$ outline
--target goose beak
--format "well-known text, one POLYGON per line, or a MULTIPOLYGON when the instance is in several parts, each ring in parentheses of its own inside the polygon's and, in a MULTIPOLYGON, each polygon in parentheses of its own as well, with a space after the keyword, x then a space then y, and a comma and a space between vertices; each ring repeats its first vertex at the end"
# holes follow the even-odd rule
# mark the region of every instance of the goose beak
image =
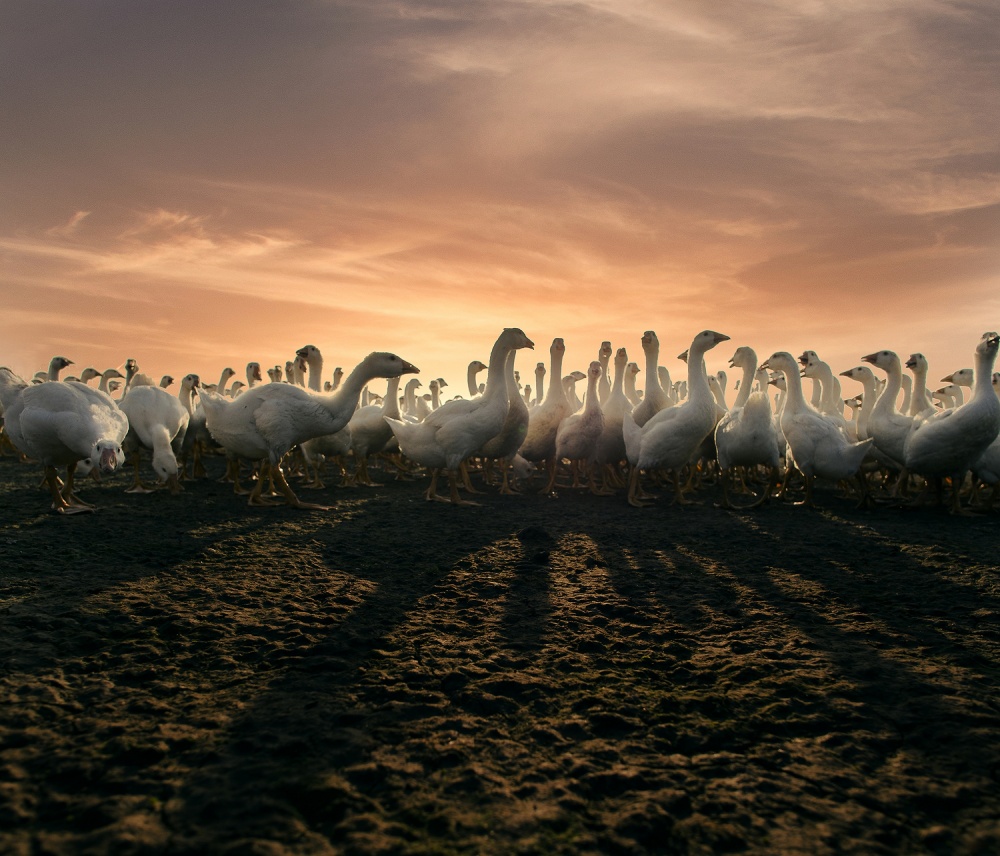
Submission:
POLYGON ((730 336, 716 332, 714 334, 715 344, 718 344, 724 341, 730 340, 730 336))
POLYGON ((941 382, 950 383, 952 383, 954 379, 954 375, 953 373, 946 376, 941 379, 941 382))
POLYGON ((417 374, 420 370, 414 365, 404 360, 402 362, 402 369, 401 374, 412 373, 417 374))
POLYGON ((862 361, 874 364, 877 354, 873 353, 862 357, 862 361))
POLYGON ((534 349, 534 343, 529 338, 526 343, 526 347, 530 349, 534 349))
POLYGON ((769 370, 770 368, 769 362, 766 360, 758 366, 758 369, 763 370, 769 370))

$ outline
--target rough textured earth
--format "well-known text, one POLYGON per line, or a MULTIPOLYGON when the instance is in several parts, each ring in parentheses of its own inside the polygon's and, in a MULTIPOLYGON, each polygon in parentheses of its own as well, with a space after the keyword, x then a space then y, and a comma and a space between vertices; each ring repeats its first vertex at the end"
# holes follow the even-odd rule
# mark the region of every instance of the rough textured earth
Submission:
POLYGON ((332 512, 250 508, 215 479, 189 483, 182 495, 125 495, 126 475, 82 489, 98 513, 67 518, 50 513, 37 468, 6 457, 0 468, 0 853, 809 853, 994 853, 1000 851, 1000 595, 997 582, 997 515, 960 520, 937 511, 858 510, 828 489, 816 511, 776 503, 751 513, 714 508, 715 487, 703 489, 697 506, 632 509, 623 500, 561 490, 557 497, 483 495, 480 509, 423 502, 421 481, 319 492, 332 512))

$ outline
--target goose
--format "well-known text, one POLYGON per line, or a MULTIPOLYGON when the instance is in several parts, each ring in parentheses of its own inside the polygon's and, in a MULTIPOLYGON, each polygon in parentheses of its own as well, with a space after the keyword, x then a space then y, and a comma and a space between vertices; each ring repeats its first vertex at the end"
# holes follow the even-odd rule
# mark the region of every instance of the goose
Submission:
POLYGON ((456 506, 474 504, 460 498, 458 491, 459 468, 466 459, 499 433, 509 410, 508 392, 504 374, 508 353, 513 350, 533 347, 533 343, 519 328, 505 328, 498 337, 491 351, 485 391, 481 397, 467 400, 453 400, 434 412, 424 422, 412 423, 386 418, 403 454, 432 471, 431 483, 425 496, 429 500, 449 501, 456 506), (436 491, 437 476, 442 467, 448 470, 450 499, 439 496, 436 491))
POLYGON ((174 377, 168 374, 164 374, 166 375, 162 375, 158 386, 162 389, 166 389, 174 383, 174 377))
POLYGON ((833 422, 833 424, 845 433, 852 442, 858 439, 851 431, 853 427, 844 416, 843 409, 841 384, 834 375, 828 363, 820 359, 815 351, 807 350, 800 355, 801 375, 814 380, 814 400, 811 405, 819 412, 833 422))
POLYGON ((331 390, 336 391, 339 389, 343 381, 344 371, 342 367, 338 366, 333 370, 331 390))
POLYGON ((917 352, 911 354, 905 364, 906 368, 911 371, 913 378, 913 390, 910 404, 909 415, 922 418, 932 415, 937 411, 926 385, 926 380, 929 368, 928 361, 922 353, 917 352))
POLYGON ((768 500, 777 483, 781 461, 779 437, 775 427, 767 392, 752 392, 752 383, 757 371, 758 358, 752 347, 740 346, 730 360, 730 367, 741 369, 743 373, 737 397, 732 407, 722 417, 715 427, 715 441, 719 466, 722 474, 723 497, 722 508, 733 508, 729 495, 729 483, 733 467, 737 466, 750 467, 765 466, 769 468, 770 478, 768 486, 756 500, 746 507, 755 507, 768 500))
POLYGON ((384 450, 394 436, 390 426, 384 417, 400 419, 398 392, 400 377, 388 378, 387 393, 380 405, 370 404, 357 410, 348 423, 348 428, 355 464, 354 483, 366 486, 378 486, 372 480, 368 470, 368 458, 384 450))
POLYGON ((51 382, 60 380, 60 372, 69 366, 74 364, 72 360, 62 356, 53 356, 50 361, 44 375, 45 380, 51 382))
POLYGON ((525 384, 523 392, 523 399, 527 407, 530 409, 532 402, 532 386, 529 384, 525 384))
POLYGON ((131 386, 139 370, 137 361, 133 358, 127 358, 124 365, 125 371, 125 380, 122 395, 126 393, 131 386))
POLYGON ((903 469, 905 458, 904 448, 906 439, 913 427, 914 419, 897 411, 896 403, 901 386, 902 368, 900 359, 896 353, 890 350, 882 350, 866 355, 862 360, 886 372, 887 378, 886 388, 871 410, 868 424, 869 434, 873 437, 875 448, 892 461, 897 469, 903 469))
POLYGON ((140 461, 142 449, 152 452, 152 467, 162 482, 166 484, 172 495, 182 491, 178 478, 178 465, 176 454, 181 448, 190 419, 189 411, 178 397, 157 386, 141 385, 131 387, 119 402, 119 406, 128 418, 129 428, 122 445, 128 455, 132 457, 134 472, 134 482, 128 493, 147 493, 151 490, 143 486, 140 477, 140 461))
MULTIPOLYGON (((251 460, 267 460, 276 484, 283 494, 288 505, 298 508, 325 508, 301 502, 288 485, 280 468, 280 461, 294 445, 316 436, 335 433, 347 424, 355 410, 364 384, 377 377, 390 377, 419 372, 416 367, 394 354, 383 352, 374 352, 361 361, 345 380, 340 390, 330 395, 312 393, 293 384, 269 384, 255 387, 233 402, 211 393, 199 393, 206 413, 207 426, 213 437, 228 451, 251 460)), ((273 503, 261 498, 262 478, 250 496, 250 505, 268 505, 273 503)))
POLYGON ((991 331, 983 334, 975 351, 975 376, 973 397, 968 403, 933 415, 917 423, 909 435, 905 447, 905 461, 907 468, 935 484, 940 498, 942 477, 952 478, 951 512, 957 514, 966 513, 961 509, 959 496, 961 483, 966 473, 994 441, 1000 431, 1000 401, 992 390, 991 376, 1000 340, 997 333, 991 331))
POLYGON ((598 355, 598 361, 601 367, 602 373, 598 383, 598 395, 599 403, 603 406, 610 395, 611 391, 611 383, 609 379, 609 367, 611 358, 614 352, 610 341, 606 340, 601 343, 598 355))
POLYGON ((516 492, 511 483, 510 475, 513 459, 525 438, 530 418, 528 408, 517 389, 514 365, 516 351, 512 350, 508 353, 504 376, 509 400, 507 414, 498 434, 485 443, 477 454, 487 461, 498 461, 502 470, 500 493, 509 494, 516 492))
POLYGON ((867 505, 867 485, 859 471, 863 460, 873 442, 871 438, 853 443, 834 425, 805 401, 798 364, 789 352, 776 352, 764 363, 764 367, 783 374, 785 383, 785 396, 780 422, 790 456, 789 464, 793 464, 803 475, 805 482, 805 500, 799 504, 813 506, 813 483, 816 476, 837 481, 857 475, 862 493, 863 501, 867 505))
POLYGON ((602 491, 609 491, 613 482, 620 487, 625 485, 615 470, 619 463, 626 458, 626 452, 622 424, 626 413, 631 412, 632 407, 624 393, 624 381, 629 363, 626 348, 619 348, 615 355, 614 365, 615 371, 611 393, 603 404, 604 426, 597 444, 596 460, 602 471, 602 491))
POLYGON ((933 392, 932 395, 941 401, 945 409, 952 409, 964 405, 964 394, 961 387, 957 384, 949 383, 933 392))
POLYGON ((674 392, 674 386, 668 369, 664 366, 660 365, 657 369, 660 385, 668 399, 668 407, 677 403, 674 392))
POLYGON ((251 361, 247 363, 245 370, 248 388, 254 388, 258 383, 262 382, 262 375, 260 363, 256 361, 251 361))
POLYGON ((636 377, 640 370, 637 363, 633 362, 629 362, 627 366, 624 380, 623 391, 628 401, 632 408, 639 406, 641 399, 636 389, 636 377))
MULTIPOLYGON (((335 433, 313 437, 299 444, 299 448, 307 477, 307 486, 311 489, 321 489, 325 487, 320 474, 322 463, 327 458, 335 460, 341 472, 341 485, 347 484, 345 460, 351 449, 351 436, 349 426, 345 425, 335 433)), ((296 351, 296 366, 300 367, 305 364, 307 375, 303 380, 308 389, 318 394, 321 390, 323 367, 323 357, 319 348, 309 343, 296 351)), ((337 388, 341 384, 338 378, 337 388)))
POLYGON ((623 421, 623 434, 630 463, 634 466, 630 475, 628 500, 631 505, 641 508, 644 504, 640 480, 640 471, 653 468, 672 470, 676 501, 681 504, 687 503, 681 494, 680 471, 698 451, 703 441, 713 430, 717 421, 716 403, 711 392, 704 364, 704 355, 708 350, 729 339, 726 335, 710 330, 705 330, 695 336, 689 349, 687 364, 689 397, 685 402, 659 411, 643 426, 639 426, 631 414, 626 414, 623 421))
POLYGON ((414 422, 418 421, 416 414, 417 407, 416 403, 417 399, 416 391, 422 384, 418 378, 413 378, 406 383, 404 387, 402 406, 402 419, 405 421, 410 421, 414 422))
POLYGON ((560 423, 556 436, 556 448, 555 459, 557 464, 564 459, 569 459, 574 472, 573 485, 578 485, 579 469, 581 465, 586 469, 590 493, 598 494, 606 491, 597 488, 594 473, 598 441, 604 429, 604 415, 598 398, 597 387, 602 373, 601 362, 593 361, 590 365, 587 374, 588 385, 583 410, 568 417, 560 423))
POLYGON ((476 379, 479 372, 487 369, 487 365, 478 360, 474 360, 469 363, 467 370, 467 382, 470 397, 474 398, 480 394, 480 388, 476 379))
POLYGON ((563 378, 564 389, 566 398, 569 404, 571 413, 576 413, 583 407, 583 403, 578 396, 576 392, 576 383, 587 378, 587 374, 577 370, 575 370, 563 378))
POLYGON ((536 395, 534 403, 537 406, 541 404, 543 400, 544 390, 544 380, 546 373, 546 367, 544 362, 537 362, 534 370, 536 385, 535 387, 536 395))
POLYGON ((522 457, 535 464, 546 461, 548 480, 545 492, 551 492, 555 482, 555 439, 559 424, 571 413, 564 389, 560 381, 563 361, 565 353, 565 344, 562 338, 553 338, 550 350, 551 375, 555 380, 550 385, 545 399, 530 414, 528 429, 523 443, 519 450, 522 457))
POLYGON ((74 475, 78 462, 88 458, 105 474, 114 472, 123 462, 122 442, 128 432, 128 418, 109 395, 79 382, 46 383, 30 386, 6 368, 0 368, 0 400, 3 406, 5 429, 14 446, 22 453, 42 463, 53 502, 52 506, 58 513, 69 514, 93 510, 93 506, 83 502, 74 494, 74 475), (61 491, 56 466, 66 466, 66 479, 61 491))
POLYGON ((654 331, 648 330, 643 333, 641 341, 646 367, 645 391, 641 402, 635 406, 632 412, 632 416, 636 424, 640 427, 644 426, 655 414, 669 405, 670 400, 660 385, 658 369, 659 341, 654 331))

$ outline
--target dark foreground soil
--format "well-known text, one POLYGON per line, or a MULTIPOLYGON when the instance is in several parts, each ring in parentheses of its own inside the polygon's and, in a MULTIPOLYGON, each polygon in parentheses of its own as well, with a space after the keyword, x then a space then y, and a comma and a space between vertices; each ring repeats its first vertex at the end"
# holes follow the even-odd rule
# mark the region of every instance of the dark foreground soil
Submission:
POLYGON ((562 490, 557 497, 485 495, 482 508, 454 508, 421 500, 422 482, 320 492, 330 513, 251 508, 215 480, 189 483, 184 494, 126 495, 126 476, 82 489, 98 513, 65 518, 50 513, 37 468, 3 457, 0 467, 0 853, 75 853, 851 853, 1000 853, 1000 588, 997 583, 998 516, 959 520, 936 511, 859 510, 827 491, 818 512, 775 503, 754 513, 713 508, 714 487, 693 507, 630 508, 623 501, 562 490))

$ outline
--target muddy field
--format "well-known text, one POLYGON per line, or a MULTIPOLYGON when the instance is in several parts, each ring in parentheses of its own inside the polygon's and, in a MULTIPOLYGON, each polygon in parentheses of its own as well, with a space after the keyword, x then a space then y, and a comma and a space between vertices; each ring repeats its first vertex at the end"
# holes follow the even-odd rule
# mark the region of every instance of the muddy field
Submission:
POLYGON ((818 512, 777 503, 753 512, 719 511, 713 486, 691 507, 630 508, 624 501, 561 489, 556 497, 484 495, 479 509, 423 502, 424 481, 318 492, 332 512, 252 509, 217 481, 223 461, 181 494, 126 495, 126 475, 81 490, 98 513, 67 518, 50 513, 38 468, 6 457, 0 468, 0 853, 80 853, 803 853, 995 853, 1000 851, 1000 593, 997 581, 998 515, 960 520, 938 511, 860 510, 825 489, 818 512))

